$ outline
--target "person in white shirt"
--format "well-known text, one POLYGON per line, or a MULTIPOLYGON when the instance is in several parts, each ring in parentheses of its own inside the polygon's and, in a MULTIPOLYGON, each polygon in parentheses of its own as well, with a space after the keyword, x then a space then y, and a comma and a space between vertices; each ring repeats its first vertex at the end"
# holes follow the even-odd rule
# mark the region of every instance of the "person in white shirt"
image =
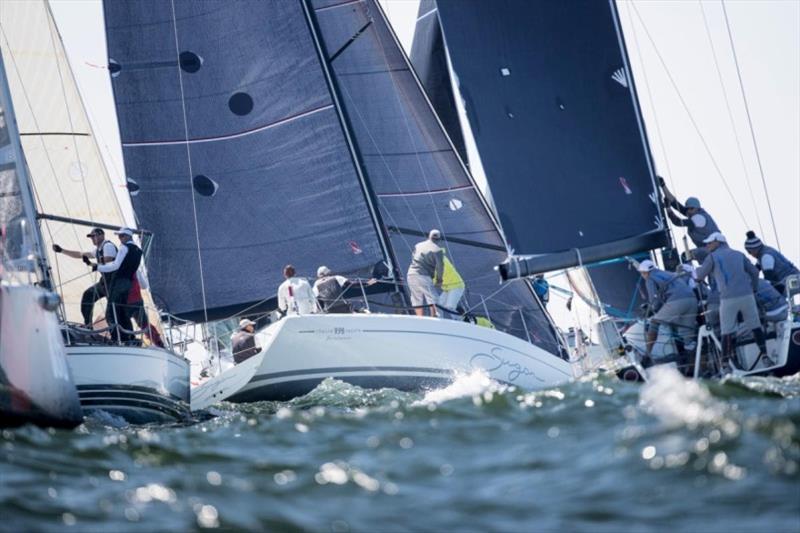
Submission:
POLYGON ((304 278, 296 277, 296 273, 295 268, 291 265, 287 265, 283 271, 284 277, 287 279, 278 287, 278 308, 283 314, 300 315, 317 313, 317 301, 310 285, 304 278))
MULTIPOLYGON (((90 238, 96 249, 91 252, 87 252, 68 250, 63 248, 57 244, 52 244, 54 252, 63 254, 69 257, 83 260, 87 265, 91 265, 90 257, 94 257, 98 265, 112 263, 117 255, 117 247, 110 241, 106 239, 102 228, 93 228, 86 236, 90 238)), ((84 291, 81 300, 81 313, 86 327, 91 327, 93 322, 92 314, 96 302, 103 298, 107 298, 113 278, 110 273, 102 273, 99 281, 84 291)))

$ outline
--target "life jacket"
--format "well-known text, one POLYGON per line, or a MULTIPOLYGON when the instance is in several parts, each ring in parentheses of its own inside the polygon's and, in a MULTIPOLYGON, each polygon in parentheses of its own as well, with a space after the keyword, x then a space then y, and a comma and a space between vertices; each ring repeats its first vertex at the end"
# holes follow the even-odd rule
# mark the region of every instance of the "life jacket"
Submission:
POLYGON ((488 318, 480 316, 476 316, 476 323, 478 326, 485 327, 492 329, 495 329, 495 327, 491 321, 488 318))
POLYGON ((124 244, 128 249, 124 259, 116 272, 116 276, 122 279, 133 280, 141 263, 142 255, 142 250, 137 245, 132 242, 128 242, 124 244))
MULTIPOLYGON (((96 263, 99 265, 103 264, 102 260, 104 256, 103 254, 103 250, 106 244, 110 244, 114 248, 115 252, 118 252, 118 248, 112 242, 108 240, 104 240, 100 245, 95 251, 95 255, 96 263)), ((112 281, 115 274, 115 272, 109 272, 107 273, 101 273, 102 278, 108 282, 112 281)))
POLYGON ((798 268, 782 254, 773 248, 763 244, 759 251, 758 257, 759 267, 760 265, 765 279, 774 284, 780 284, 788 276, 799 273, 798 268), (761 263, 763 255, 770 255, 774 260, 774 267, 769 270, 764 270, 761 263))
POLYGON ((352 311, 349 303, 341 298, 345 288, 339 281, 336 276, 329 276, 318 281, 315 285, 318 294, 318 298, 322 307, 326 312, 333 313, 347 313, 352 311))
MULTIPOLYGON (((688 235, 692 241, 696 246, 701 248, 705 246, 703 241, 713 233, 720 231, 716 223, 708 213, 704 209, 700 208, 696 214, 702 215, 705 219, 706 223, 704 227, 696 227, 693 223, 688 226, 688 235)), ((690 216, 688 220, 692 220, 690 216)))

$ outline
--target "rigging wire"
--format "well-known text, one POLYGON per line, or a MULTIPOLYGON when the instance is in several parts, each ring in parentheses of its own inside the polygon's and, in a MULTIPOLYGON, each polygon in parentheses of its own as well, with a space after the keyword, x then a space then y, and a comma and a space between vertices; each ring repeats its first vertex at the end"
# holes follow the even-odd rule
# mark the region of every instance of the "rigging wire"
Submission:
POLYGON ((763 236, 764 233, 758 207, 755 200, 755 196, 749 180, 744 156, 741 144, 728 97, 728 93, 725 87, 721 71, 707 18, 703 4, 703 0, 698 0, 706 32, 720 85, 723 95, 732 131, 734 136, 742 168, 744 179, 749 191, 760 232, 763 236))
POLYGON ((675 81, 669 68, 654 41, 635 3, 629 3, 641 24, 650 43, 660 62, 666 73, 669 80, 701 141, 716 171, 739 214, 742 221, 748 224, 747 220, 743 212, 731 190, 717 162, 712 153, 708 144, 675 81))
POLYGON ((728 35, 732 53, 736 67, 737 75, 750 131, 762 183, 769 211, 777 246, 780 250, 780 244, 772 206, 769 195, 759 151, 746 95, 737 54, 735 48, 731 29, 726 7, 724 0, 720 0, 723 12, 728 35))
POLYGON ((208 313, 201 249, 199 234, 199 228, 193 183, 193 175, 191 153, 191 149, 189 141, 188 123, 183 81, 180 65, 180 50, 178 38, 178 34, 177 21, 175 7, 175 1, 171 0, 171 6, 173 27, 175 38, 175 44, 177 64, 177 68, 181 98, 183 121, 186 144, 187 159, 189 174, 189 190, 192 200, 192 210, 196 241, 201 290, 201 294, 203 303, 204 323, 208 323, 208 313))

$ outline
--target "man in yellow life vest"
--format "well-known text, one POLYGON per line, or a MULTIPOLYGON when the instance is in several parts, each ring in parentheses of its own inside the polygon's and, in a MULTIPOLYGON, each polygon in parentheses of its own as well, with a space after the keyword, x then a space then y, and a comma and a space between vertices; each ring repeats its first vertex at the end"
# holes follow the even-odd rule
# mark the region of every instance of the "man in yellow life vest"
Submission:
POLYGON ((438 305, 446 310, 442 312, 446 318, 455 318, 454 314, 447 311, 457 311, 458 305, 465 290, 465 283, 445 253, 444 256, 444 264, 441 291, 438 301, 438 305))

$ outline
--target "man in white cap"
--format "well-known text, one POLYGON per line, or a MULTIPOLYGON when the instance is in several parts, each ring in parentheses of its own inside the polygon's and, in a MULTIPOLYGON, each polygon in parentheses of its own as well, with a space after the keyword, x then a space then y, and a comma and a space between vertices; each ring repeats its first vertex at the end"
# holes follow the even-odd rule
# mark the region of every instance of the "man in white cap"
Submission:
POLYGON ((350 313, 352 309, 347 301, 343 297, 344 292, 350 281, 343 276, 333 274, 329 268, 325 266, 320 266, 317 271, 317 279, 313 286, 313 291, 318 300, 323 311, 327 313, 350 313))
POLYGON ((767 356, 766 341, 759 317, 759 312, 754 293, 758 290, 758 271, 744 254, 730 248, 725 237, 720 232, 715 232, 705 239, 708 253, 702 264, 695 272, 696 279, 701 281, 713 273, 715 283, 719 291, 720 303, 719 315, 724 359, 728 364, 732 363, 736 345, 737 317, 741 313, 744 328, 752 332, 760 351, 757 361, 767 356))
POLYGON ((758 268, 762 271, 764 278, 772 284, 779 293, 785 293, 785 282, 787 277, 800 274, 800 270, 782 254, 773 248, 766 245, 757 237, 753 231, 748 231, 746 235, 745 248, 748 253, 757 260, 758 268))
POLYGON ((696 248, 689 251, 690 257, 702 263, 707 253, 704 247, 704 240, 713 233, 720 231, 712 217, 702 208, 699 199, 690 196, 682 206, 667 188, 663 178, 658 178, 664 193, 668 216, 674 225, 687 228, 687 233, 696 248), (675 209, 686 218, 682 218, 671 210, 675 209))
MULTIPOLYGON (((111 263, 117 254, 117 248, 111 241, 107 240, 103 229, 95 227, 86 235, 96 248, 93 252, 86 252, 63 249, 60 245, 54 243, 52 247, 55 253, 62 253, 69 257, 83 260, 89 266, 93 265, 89 259, 93 256, 98 264, 111 263)), ((92 317, 94 306, 97 301, 107 296, 113 279, 113 273, 101 274, 100 280, 85 290, 81 299, 81 311, 85 326, 91 328, 93 322, 92 317)))
POLYGON ((675 343, 680 359, 679 364, 684 365, 688 363, 688 355, 685 349, 685 345, 691 342, 696 336, 696 330, 697 300, 694 292, 678 274, 668 272, 658 269, 652 260, 645 260, 638 264, 638 270, 645 281, 650 308, 655 314, 651 317, 646 336, 646 352, 642 363, 646 365, 651 362, 652 349, 657 339, 660 326, 665 325, 670 327, 676 333, 675 343))
POLYGON ((106 312, 106 321, 111 329, 112 338, 125 342, 133 340, 133 336, 127 332, 133 329, 131 318, 131 308, 127 305, 129 293, 133 284, 133 280, 141 263, 142 251, 133 241, 134 230, 124 227, 115 232, 120 242, 120 247, 113 261, 109 263, 92 265, 92 270, 100 272, 104 274, 113 273, 113 281, 109 290, 106 312))
POLYGON ((235 363, 238 364, 255 355, 261 352, 261 348, 255 346, 255 339, 254 335, 256 323, 248 319, 244 318, 239 321, 239 330, 231 336, 231 349, 235 363))
POLYGON ((444 251, 439 245, 441 238, 441 232, 437 229, 432 229, 429 233, 427 240, 416 243, 412 253, 412 260, 407 272, 406 280, 410 295, 412 305, 417 316, 424 316, 424 306, 428 306, 431 316, 437 316, 436 306, 438 299, 438 292, 442 285, 444 270, 444 251))
POLYGON ((278 308, 283 314, 298 315, 312 314, 317 312, 317 300, 312 290, 311 286, 305 278, 297 277, 295 269, 292 265, 286 265, 283 270, 285 281, 279 286, 277 295, 278 299, 278 308))

